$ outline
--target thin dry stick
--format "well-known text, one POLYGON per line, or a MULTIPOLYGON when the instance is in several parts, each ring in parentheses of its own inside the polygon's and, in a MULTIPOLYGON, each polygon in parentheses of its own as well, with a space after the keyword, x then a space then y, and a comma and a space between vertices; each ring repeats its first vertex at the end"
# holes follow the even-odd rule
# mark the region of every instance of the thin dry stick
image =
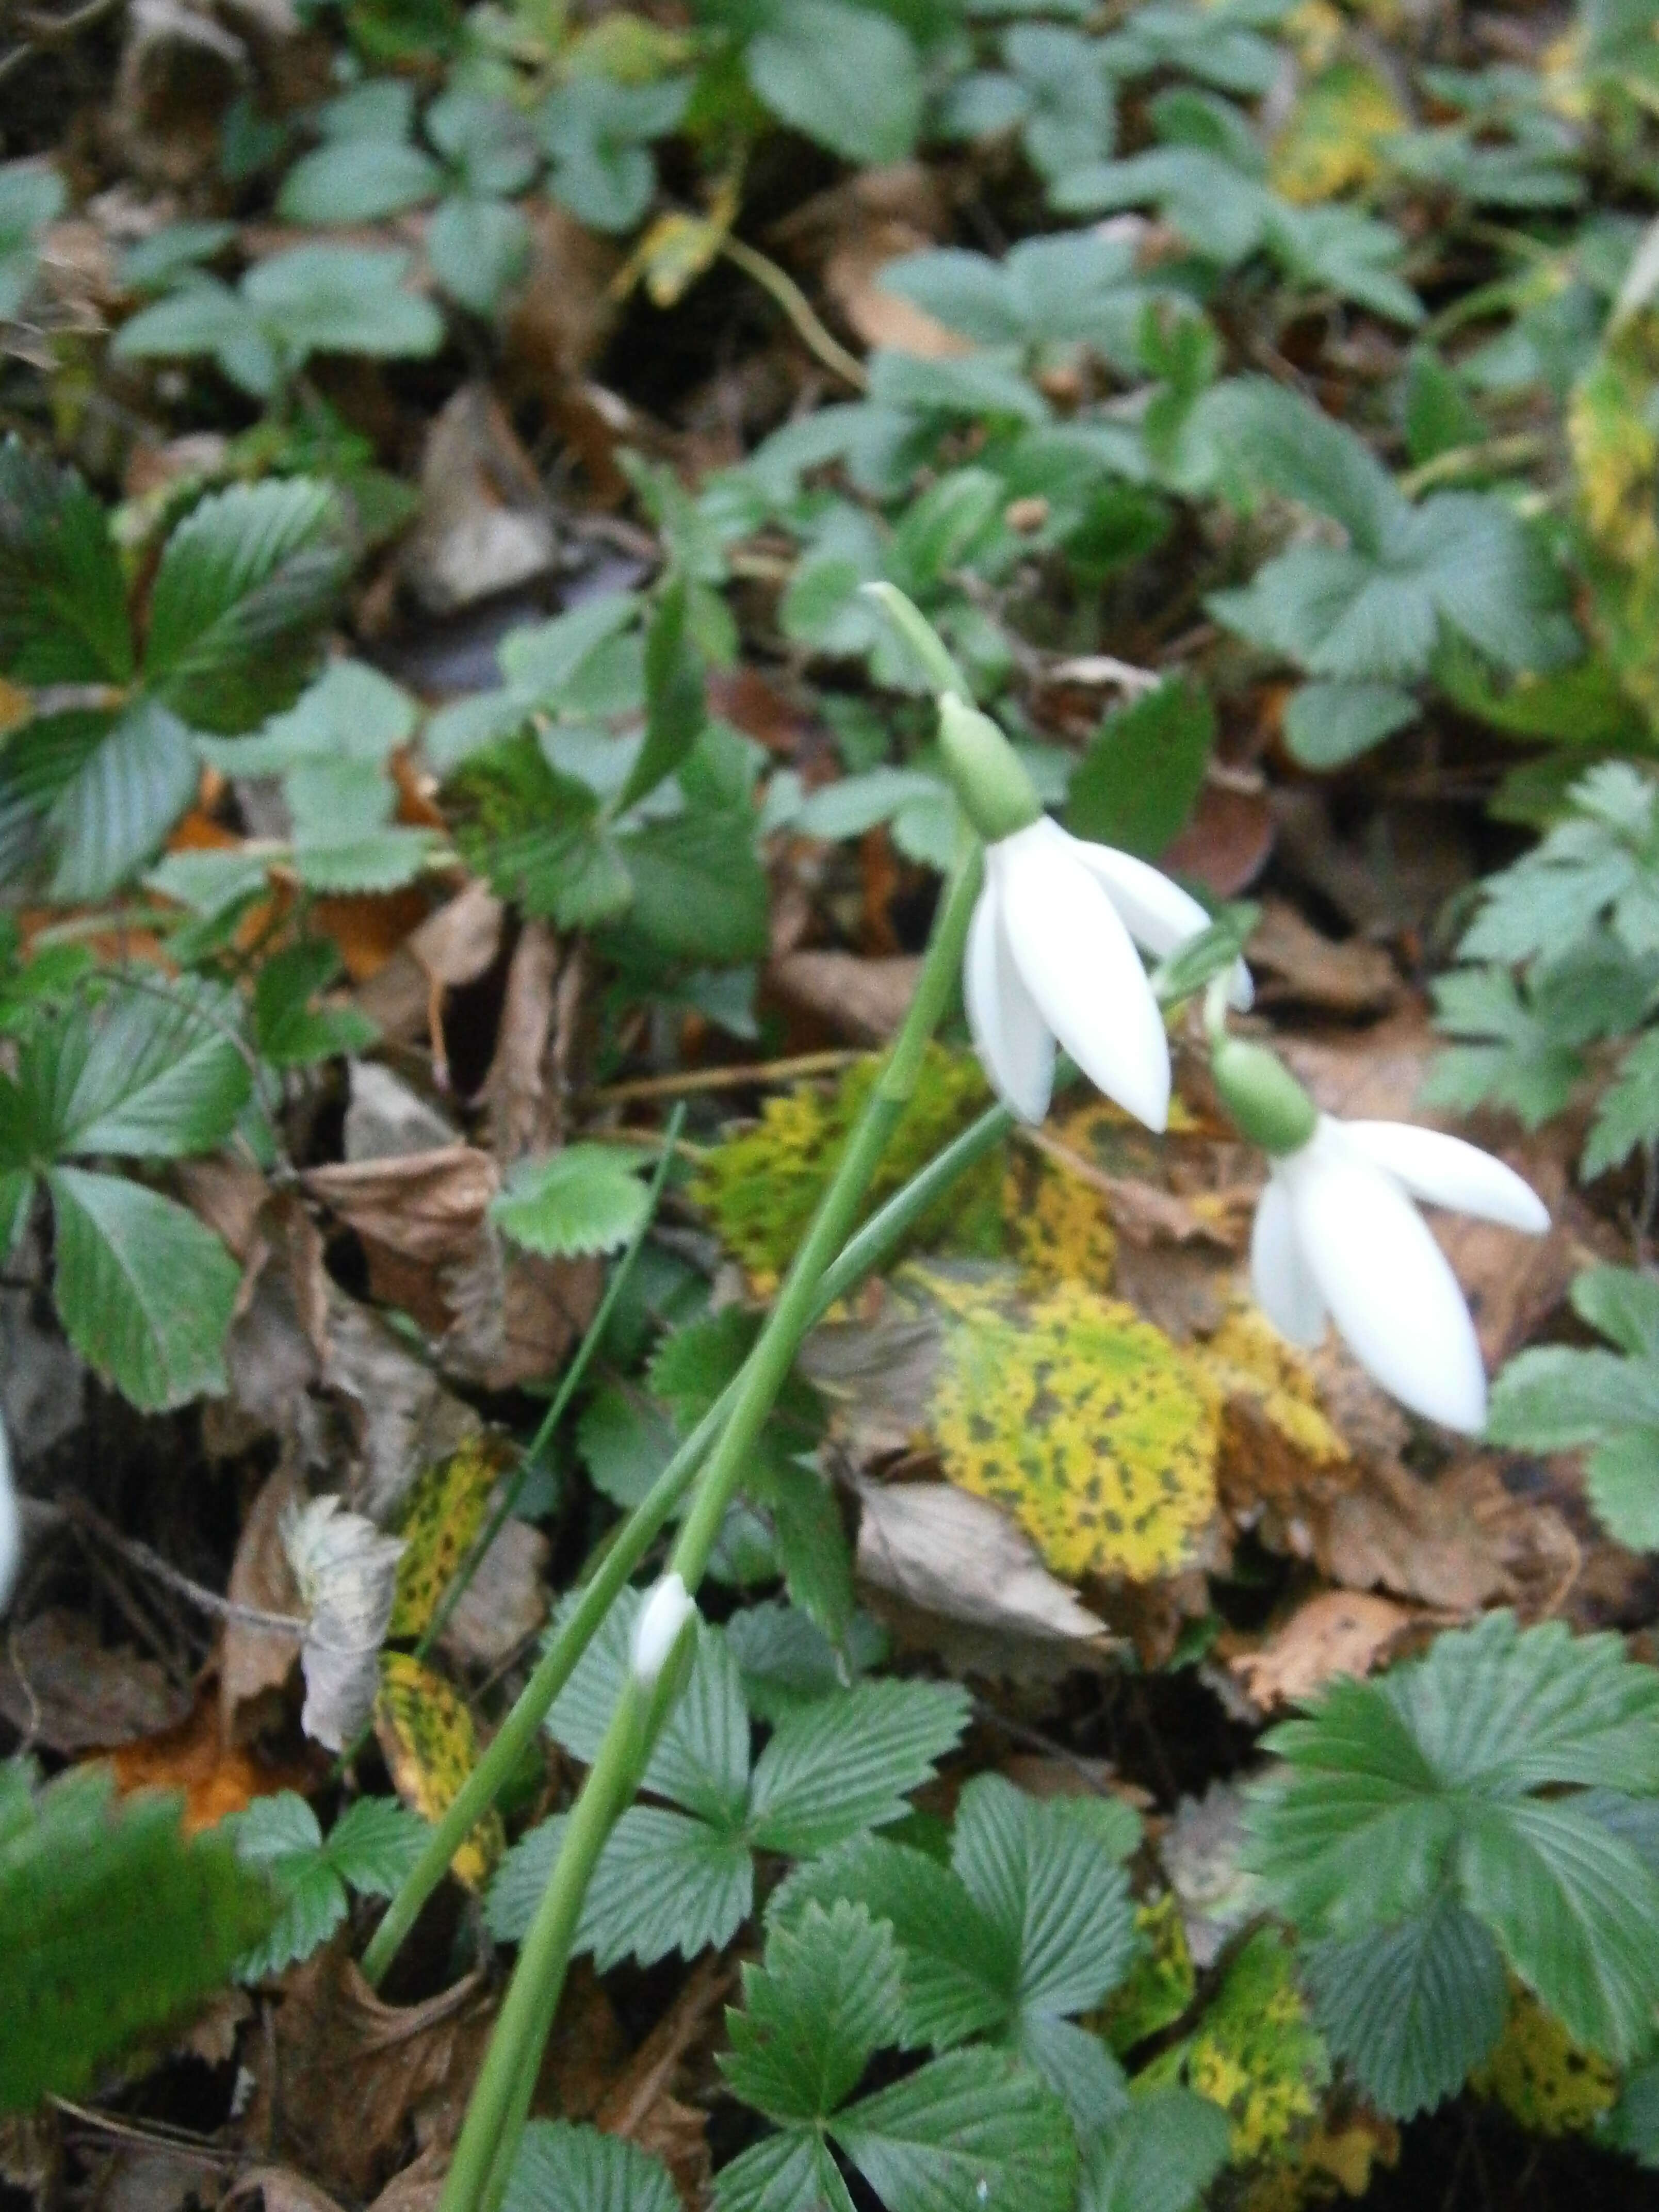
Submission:
POLYGON ((684 1096, 692 1093, 780 1083, 815 1075, 836 1073, 867 1055, 850 1049, 828 1049, 761 1063, 750 1063, 684 1072, 657 1077, 630 1079, 583 1092, 580 1102, 586 1106, 617 1104, 684 1096))
POLYGON ((64 1513, 145 1574, 149 1575, 203 1611, 235 1625, 302 1639, 307 1625, 305 1619, 244 1606, 223 1597, 189 1578, 141 1540, 127 1537, 107 1522, 82 1498, 72 1494, 64 1501, 64 1513))

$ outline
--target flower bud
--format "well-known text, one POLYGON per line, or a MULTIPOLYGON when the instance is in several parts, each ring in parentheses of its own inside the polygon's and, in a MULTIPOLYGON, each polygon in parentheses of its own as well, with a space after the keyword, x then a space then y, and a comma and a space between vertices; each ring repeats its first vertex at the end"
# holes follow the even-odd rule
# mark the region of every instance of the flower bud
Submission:
POLYGON ((1282 1157, 1299 1151, 1311 1139, 1318 1121, 1318 1113, 1311 1097, 1273 1053, 1258 1043, 1224 1036, 1212 1048, 1212 1071, 1221 1100, 1242 1135, 1273 1156, 1282 1157))
POLYGON ((1030 776, 999 726, 989 717, 948 694, 939 700, 939 741, 945 763, 957 796, 975 830, 988 844, 996 844, 1042 818, 1042 806, 1030 776))
POLYGON ((630 1668, 636 1680, 647 1689, 654 1685, 672 1653, 685 1626, 697 1610, 680 1574, 672 1572, 659 1578, 647 1595, 634 1627, 630 1654, 630 1668))

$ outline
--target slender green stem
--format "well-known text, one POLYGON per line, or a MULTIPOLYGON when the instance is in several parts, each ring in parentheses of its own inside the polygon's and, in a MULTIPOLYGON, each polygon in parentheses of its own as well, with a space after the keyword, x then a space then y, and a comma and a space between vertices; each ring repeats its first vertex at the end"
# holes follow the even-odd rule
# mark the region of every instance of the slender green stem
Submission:
POLYGON ((536 1472, 600 1345, 614 1310, 629 1279, 671 1170, 686 1109, 682 1102, 675 1106, 662 1139, 662 1151, 648 1188, 646 1208, 609 1280, 603 1297, 520 1465, 483 1530, 456 1571, 416 1647, 416 1658, 424 1658, 438 1639, 517 1504, 532 1473, 536 1472))
MULTIPOLYGON (((981 860, 976 847, 948 885, 909 1008, 879 1078, 851 1135, 758 1339, 734 1384, 735 1402, 702 1474, 671 1564, 695 1591, 767 1414, 818 1310, 822 1281, 849 1233, 875 1168, 915 1089, 927 1046, 951 999, 979 883, 981 860)), ((605 1841, 635 1790, 653 1735, 676 1693, 672 1668, 649 1692, 630 1674, 568 1822, 559 1854, 524 1944, 465 2117, 441 2201, 440 2212, 493 2212, 511 2167, 532 2093, 537 2061, 556 2014, 583 1899, 605 1841)))

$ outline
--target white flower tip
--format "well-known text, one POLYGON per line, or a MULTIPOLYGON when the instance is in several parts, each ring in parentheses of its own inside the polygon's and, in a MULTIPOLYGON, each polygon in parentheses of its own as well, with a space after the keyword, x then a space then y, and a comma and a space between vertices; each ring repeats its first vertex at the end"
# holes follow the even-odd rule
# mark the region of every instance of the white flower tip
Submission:
POLYGON ((631 1642, 630 1664, 633 1675, 643 1686, 651 1687, 658 1680, 688 1620, 696 1614, 696 1607, 678 1572, 672 1572, 660 1577, 647 1595, 635 1622, 631 1642))
POLYGON ((1241 1012, 1248 1012, 1254 1005, 1255 995, 1253 977, 1246 963, 1242 958, 1235 963, 1229 982, 1228 1002, 1232 1010, 1241 1012))

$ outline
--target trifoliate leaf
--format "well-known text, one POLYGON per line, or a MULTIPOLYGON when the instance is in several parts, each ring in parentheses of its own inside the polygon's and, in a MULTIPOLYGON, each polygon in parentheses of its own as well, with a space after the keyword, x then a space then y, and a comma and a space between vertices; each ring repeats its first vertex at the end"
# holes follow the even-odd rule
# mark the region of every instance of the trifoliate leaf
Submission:
POLYGON ((95 1011, 81 1007, 58 1023, 35 1030, 21 1059, 18 1079, 38 1139, 53 1155, 91 1154, 167 1159, 212 1150, 229 1134, 248 1097, 251 1077, 236 1032, 236 1002, 232 995, 183 981, 169 991, 118 987, 95 1011))
POLYGON ((522 1161, 510 1171, 505 1189, 491 1204, 490 1217, 510 1240, 544 1256, 569 1256, 616 1249, 629 1241, 646 1218, 649 1198, 637 1170, 646 1163, 638 1152, 582 1142, 543 1158, 522 1161))
POLYGON ((1502 2033, 1509 2003, 1503 1958, 1487 1929, 1448 1894, 1440 1895, 1423 1911, 1390 1929, 1369 1930, 1355 1938, 1314 1946, 1304 1959, 1304 1974, 1317 2017, 1335 2056, 1348 2063, 1368 2098, 1383 2112, 1400 2119, 1435 2106, 1460 2089, 1472 2070, 1489 2056, 1502 2033))
POLYGON ((0 659, 13 679, 27 684, 126 683, 133 673, 132 646, 120 562, 101 507, 75 471, 60 471, 12 435, 0 447, 0 659))
POLYGON ((899 2031, 900 1960, 890 1930, 860 1906, 842 1901, 828 1910, 811 1903, 792 1923, 770 1931, 763 1964, 743 1968, 744 2008, 726 2011, 730 2048, 720 2061, 732 2092, 774 2120, 817 2123, 828 2118, 854 2087, 876 2051, 896 2041, 899 2031))
MULTIPOLYGON (((375 1729, 399 1797, 428 1823, 437 1823, 477 1761, 479 1748, 471 1712, 451 1685, 434 1671, 404 1653, 382 1652, 380 1662, 380 1685, 374 1711, 375 1729)), ((457 1880, 471 1890, 480 1889, 504 1847, 501 1814, 492 1808, 457 1851, 451 1869, 457 1880)))
POLYGON ((241 1273, 221 1241, 184 1207, 133 1181, 60 1165, 46 1176, 53 1202, 56 1255, 53 1297, 66 1333, 80 1356, 143 1410, 161 1411, 226 1389, 223 1349, 241 1273))
POLYGON ((1443 1895, 1460 1904, 1496 1937, 1508 1963, 1584 2045, 1620 2058, 1634 2050, 1659 1991, 1659 1965, 1634 1932, 1659 1905, 1659 1886, 1636 1851, 1571 1793, 1542 1799, 1528 1792, 1600 1784, 1641 1796, 1659 1788, 1659 1678, 1626 1659, 1615 1637, 1573 1638, 1557 1622, 1520 1632, 1511 1614, 1493 1613, 1472 1629, 1443 1636, 1426 1656, 1371 1682, 1336 1681, 1304 1718, 1282 1725, 1267 1740, 1288 1768, 1258 1790, 1249 1811, 1252 1863, 1269 1899, 1307 1932, 1357 1938, 1428 1911, 1443 1895))
POLYGON ((678 2212, 680 2198, 667 2169, 654 2157, 625 2137, 566 2121, 532 2120, 522 2132, 500 2212, 547 2212, 556 2205, 561 2212, 678 2212))
POLYGON ((1183 1564, 1213 1510, 1218 1428, 1212 1405, 1171 1342, 1128 1307, 1073 1282, 1029 1300, 1002 1279, 976 1281, 916 1267, 908 1275, 935 1302, 945 1322, 942 1353, 928 1418, 951 1481, 1009 1510, 1030 1534, 1055 1572, 1073 1579, 1091 1571, 1148 1581, 1183 1564))
POLYGON ((955 1686, 884 1680, 857 1685, 845 1695, 786 1716, 757 1761, 750 1794, 748 1831, 758 1846, 802 1856, 828 1847, 864 1827, 881 1826, 906 1814, 908 1795, 933 1776, 938 1759, 960 1739, 969 1713, 966 1694, 955 1686))
POLYGON ((168 540, 153 586, 144 660, 144 678, 161 700, 194 727, 231 733, 251 728, 295 696, 319 642, 321 626, 334 604, 349 562, 337 504, 330 486, 301 478, 233 487, 204 499, 168 540))
POLYGON ((6 1960, 7 2034, 0 2045, 0 2111, 26 2112, 45 2094, 78 2095, 135 2039, 163 2025, 227 1978, 234 1960, 262 1937, 274 1914, 271 1892, 259 1871, 239 1863, 228 1839, 214 1833, 184 1840, 179 1798, 147 1792, 115 1807, 107 1768, 76 1770, 31 1800, 23 1782, 5 1794, 0 1821, 0 1949, 6 1960))
POLYGON ((665 1808, 635 1805, 623 1814, 604 1848, 584 1908, 578 1943, 592 1949, 601 1972, 628 1955, 647 1966, 675 1949, 687 1959, 727 1943, 753 1908, 753 1862, 742 1836, 665 1808))
POLYGON ((1062 2106, 1008 2056, 986 2047, 950 2053, 835 2116, 830 2132, 884 2205, 894 2212, 949 2212, 970 2204, 987 2212, 1071 2212, 1077 2185, 1077 2142, 1062 2106))

